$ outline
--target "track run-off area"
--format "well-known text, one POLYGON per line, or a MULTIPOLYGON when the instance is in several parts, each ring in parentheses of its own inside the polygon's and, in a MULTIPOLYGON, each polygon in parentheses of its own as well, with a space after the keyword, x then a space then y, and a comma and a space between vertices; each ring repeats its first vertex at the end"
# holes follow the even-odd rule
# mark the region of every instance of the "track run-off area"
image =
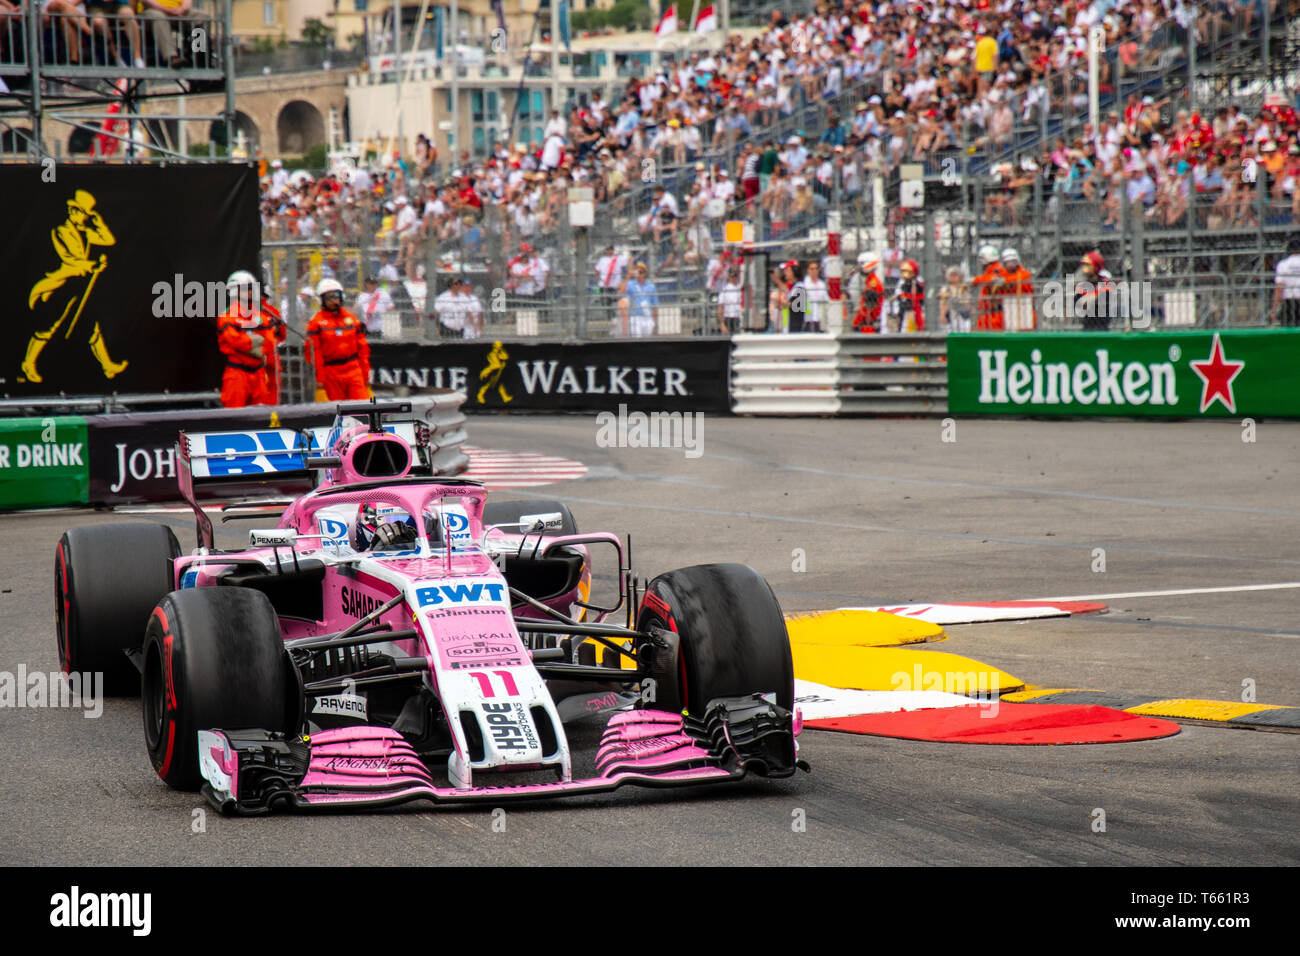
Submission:
MULTIPOLYGON (((856 420, 705 418, 697 456, 679 449, 602 447, 595 416, 470 418, 467 429, 482 474, 497 497, 555 498, 569 504, 582 529, 631 534, 634 566, 641 577, 696 563, 740 561, 767 577, 787 613, 918 604, 1048 600, 1104 603, 1102 614, 941 626, 945 640, 911 644, 909 654, 959 654, 1019 680, 1018 699, 1083 689, 1121 709, 1133 700, 1300 706, 1300 494, 1300 424, 1259 422, 1249 443, 1239 422, 1012 421, 856 420)), ((111 698, 93 720, 72 708, 0 706, 0 863, 241 865, 274 864, 843 864, 1282 865, 1300 863, 1300 735, 1283 727, 1243 726, 1213 716, 1177 718, 1177 734, 1136 742, 1058 746, 979 746, 806 729, 799 740, 813 773, 719 790, 621 791, 609 796, 510 807, 497 826, 489 809, 430 808, 426 803, 383 814, 222 819, 195 794, 170 792, 154 774, 144 749, 139 701, 111 698)), ((55 544, 67 527, 126 519, 171 524, 186 549, 193 546, 193 521, 182 512, 126 516, 90 511, 49 511, 0 516, 0 673, 56 671, 52 568, 55 544)), ((236 547, 247 527, 224 527, 219 540, 236 547)))

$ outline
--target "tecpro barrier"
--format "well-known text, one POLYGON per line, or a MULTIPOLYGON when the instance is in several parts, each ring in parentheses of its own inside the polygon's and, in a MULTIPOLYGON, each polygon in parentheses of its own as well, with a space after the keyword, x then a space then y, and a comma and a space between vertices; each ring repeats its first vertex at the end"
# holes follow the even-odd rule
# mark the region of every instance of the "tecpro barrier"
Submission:
POLYGON ((919 415, 943 413, 947 406, 945 350, 944 335, 932 332, 890 335, 756 334, 734 336, 732 363, 732 410, 738 414, 769 415, 919 415))
POLYGON ((89 461, 86 419, 74 415, 42 418, 0 419, 0 510, 88 503, 89 461))
POLYGON ((949 410, 953 414, 1169 417, 1300 417, 1300 388, 1296 384, 1296 370, 1300 357, 1300 328, 1185 332, 954 334, 947 341, 949 410))
POLYGON ((464 390, 466 411, 593 412, 626 406, 629 410, 727 412, 730 406, 728 372, 731 344, 729 339, 687 339, 613 340, 581 343, 554 341, 530 342, 479 340, 432 345, 374 344, 371 348, 372 384, 375 389, 436 387, 464 390))

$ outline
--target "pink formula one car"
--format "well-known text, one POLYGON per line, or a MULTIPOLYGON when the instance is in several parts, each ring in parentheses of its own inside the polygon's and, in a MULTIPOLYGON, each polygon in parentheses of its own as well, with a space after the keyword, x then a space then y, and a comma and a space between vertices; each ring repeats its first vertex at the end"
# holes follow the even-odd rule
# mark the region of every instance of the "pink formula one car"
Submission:
POLYGON ((390 806, 412 800, 499 802, 608 791, 628 783, 660 787, 736 781, 750 773, 784 778, 798 766, 791 655, 782 610, 765 579, 743 564, 704 565, 670 571, 638 589, 623 540, 610 533, 579 533, 567 506, 545 501, 488 502, 479 482, 432 475, 429 433, 419 422, 382 420, 411 411, 409 404, 342 405, 330 430, 181 434, 178 459, 182 495, 195 511, 199 548, 185 555, 167 526, 136 523, 79 527, 63 535, 56 552, 56 615, 60 658, 65 671, 103 671, 110 691, 142 694, 145 744, 158 774, 173 788, 201 790, 222 811, 254 815, 274 809, 390 806), (250 533, 250 550, 217 550, 211 520, 195 501, 195 484, 224 483, 227 491, 314 475, 317 485, 302 497, 223 507, 222 521, 262 518, 276 527, 250 533), (593 598, 592 551, 611 550, 617 574, 607 574, 608 607, 593 598), (608 620, 625 607, 625 624, 608 620))

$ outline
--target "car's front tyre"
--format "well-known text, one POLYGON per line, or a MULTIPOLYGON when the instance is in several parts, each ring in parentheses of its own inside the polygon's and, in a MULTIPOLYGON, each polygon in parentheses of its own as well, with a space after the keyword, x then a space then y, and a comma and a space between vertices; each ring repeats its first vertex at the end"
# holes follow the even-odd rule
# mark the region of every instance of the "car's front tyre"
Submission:
POLYGON ((776 705, 792 711, 794 695, 792 657, 782 609, 766 580, 752 568, 741 564, 710 564, 683 568, 658 575, 647 587, 638 612, 638 631, 654 626, 675 636, 666 646, 655 649, 651 669, 654 682, 654 708, 702 716, 710 701, 720 698, 774 693, 776 705))
POLYGON ((291 731, 296 702, 290 699, 289 666, 276 615, 268 598, 258 591, 236 587, 214 587, 177 591, 165 596, 153 611, 145 634, 142 682, 142 707, 146 747, 155 770, 168 785, 179 790, 196 790, 200 784, 197 733, 205 729, 291 731))

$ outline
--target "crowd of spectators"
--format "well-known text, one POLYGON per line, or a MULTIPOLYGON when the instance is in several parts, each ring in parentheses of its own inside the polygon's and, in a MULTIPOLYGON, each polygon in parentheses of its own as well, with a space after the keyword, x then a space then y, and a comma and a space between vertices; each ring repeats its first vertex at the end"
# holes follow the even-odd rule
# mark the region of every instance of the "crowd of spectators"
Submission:
MULTIPOLYGON (((1227 0, 1193 7, 1182 0, 978 0, 862 3, 831 1, 796 21, 777 9, 762 32, 733 33, 715 49, 667 56, 657 75, 633 78, 608 103, 598 92, 552 114, 538 143, 495 142, 486 156, 441 157, 423 135, 411 156, 374 145, 361 166, 319 179, 272 170, 262 185, 266 239, 313 239, 344 244, 372 235, 404 279, 421 276, 430 245, 459 262, 481 261, 504 275, 527 243, 546 258, 561 237, 570 187, 590 187, 599 211, 596 219, 631 261, 648 260, 657 276, 685 269, 702 276, 717 262, 721 220, 762 210, 766 239, 798 236, 833 202, 858 203, 871 174, 887 174, 900 163, 982 152, 996 157, 1015 146, 1017 131, 1038 128, 1044 117, 1087 115, 1087 34, 1098 27, 1125 74, 1155 76, 1184 54, 1189 30, 1203 39, 1247 30, 1279 0, 1227 0), (806 137, 797 127, 809 106, 829 112, 822 133, 806 137)), ((1041 210, 1030 206, 1035 191, 1054 216, 1091 201, 1105 228, 1119 227, 1121 198, 1141 202, 1149 228, 1172 228, 1186 222, 1190 196, 1203 200, 1193 225, 1204 228, 1254 224, 1258 178, 1276 208, 1300 220, 1300 149, 1294 105, 1274 97, 1250 116, 1229 107, 1198 115, 1137 94, 1091 129, 1044 147, 1038 157, 994 164, 981 204, 986 223, 1027 226, 1041 210)), ((1102 94, 1114 92, 1109 60, 1101 61, 1102 94)))
POLYGON ((1193 229, 1255 228, 1263 217, 1265 224, 1300 223, 1300 115, 1281 93, 1269 93, 1259 111, 1246 114, 1229 105, 1203 114, 1180 109, 1167 117, 1151 97, 1131 97, 1123 110, 1105 114, 1097 129, 1086 123, 1080 136, 1055 140, 1038 159, 997 165, 982 201, 985 223, 1017 228, 1046 217, 1047 221, 1099 216, 1102 230, 1120 229, 1123 204, 1143 217, 1146 229, 1193 229), (1034 185, 1038 186, 1038 206, 1034 201, 1034 185))

